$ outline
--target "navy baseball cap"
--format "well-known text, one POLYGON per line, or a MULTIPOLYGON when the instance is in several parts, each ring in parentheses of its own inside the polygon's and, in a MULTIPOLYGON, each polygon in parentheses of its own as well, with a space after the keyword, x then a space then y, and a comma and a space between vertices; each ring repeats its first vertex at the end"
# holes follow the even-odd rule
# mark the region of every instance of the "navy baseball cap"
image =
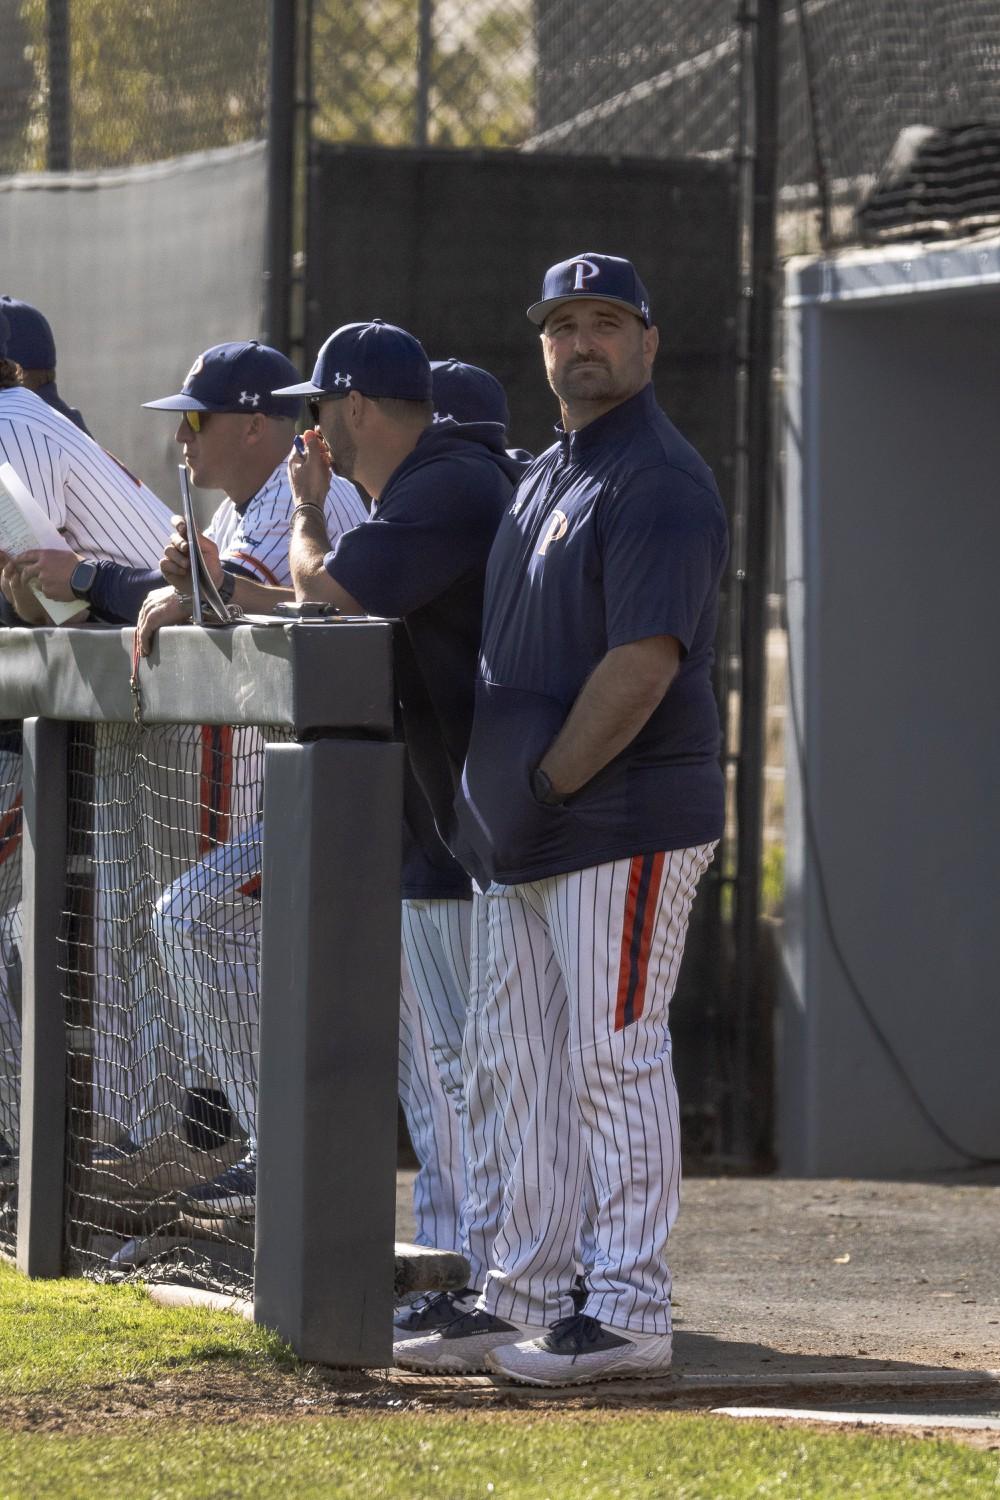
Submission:
POLYGON ((335 396, 345 395, 354 390, 365 396, 417 401, 432 400, 431 368, 421 343, 407 331, 378 319, 367 322, 344 325, 331 334, 320 349, 311 380, 274 391, 275 395, 335 396))
POLYGON ((449 418, 458 423, 492 422, 501 424, 505 430, 509 423, 509 411, 506 395, 500 382, 486 370, 455 359, 431 362, 434 421, 441 422, 449 418))
POLYGON ((631 262, 623 258, 588 252, 552 266, 545 274, 541 299, 527 309, 527 317, 538 326, 542 326, 548 314, 561 304, 579 297, 594 298, 623 305, 640 317, 646 327, 651 326, 649 295, 631 262))
POLYGON ((210 348, 198 356, 187 375, 179 393, 144 403, 144 407, 161 410, 260 413, 270 416, 297 418, 300 406, 298 398, 275 395, 275 384, 295 379, 298 373, 291 361, 277 350, 254 340, 224 343, 210 348))
POLYGON ((10 334, 10 324, 4 312, 0 308, 0 358, 7 357, 8 342, 10 334))
POLYGON ((42 313, 30 304, 5 295, 0 298, 0 307, 8 323, 7 345, 6 356, 21 365, 22 369, 39 370, 55 369, 56 353, 54 339, 50 325, 42 313))

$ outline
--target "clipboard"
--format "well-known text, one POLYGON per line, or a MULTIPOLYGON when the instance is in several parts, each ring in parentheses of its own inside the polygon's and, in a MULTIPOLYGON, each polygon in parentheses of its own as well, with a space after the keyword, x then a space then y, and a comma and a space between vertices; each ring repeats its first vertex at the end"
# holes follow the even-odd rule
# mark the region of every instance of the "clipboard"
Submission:
POLYGON ((222 599, 208 569, 200 546, 199 531, 195 516, 191 497, 189 476, 186 464, 179 464, 178 469, 183 515, 185 520, 191 570, 192 604, 192 621, 202 627, 207 623, 229 625, 232 621, 229 609, 222 599), (217 618, 207 622, 205 618, 206 605, 217 618))

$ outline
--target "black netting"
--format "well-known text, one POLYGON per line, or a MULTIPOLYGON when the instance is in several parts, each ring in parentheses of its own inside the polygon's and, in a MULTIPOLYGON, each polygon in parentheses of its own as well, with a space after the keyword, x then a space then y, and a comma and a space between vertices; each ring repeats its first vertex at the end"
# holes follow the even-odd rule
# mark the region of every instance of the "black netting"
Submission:
POLYGON ((246 729, 102 725, 76 733, 71 754, 69 875, 60 944, 69 1050, 67 1249, 69 1266, 100 1276, 184 1277, 203 1285, 246 1293, 251 1286, 255 1205, 256 1083, 261 844, 260 808, 264 744, 284 732, 246 729))
MULTIPOLYGON (((990 122, 1000 126, 1000 12, 994 0, 889 0, 874 6, 859 0, 808 0, 802 7, 804 57, 812 87, 816 153, 829 207, 831 239, 854 239, 860 233, 855 214, 871 195, 902 134, 920 126, 930 130, 990 122)), ((959 228, 964 221, 1000 218, 1000 173, 998 169, 995 149, 982 151, 982 142, 936 140, 894 206, 890 228, 923 228, 937 220, 939 229, 959 228), (971 150, 974 182, 966 191, 971 150)), ((905 175, 906 160, 898 164, 905 175)))
MULTIPOLYGON (((469 0, 462 7, 439 0, 370 0, 346 7, 337 0, 289 0, 303 53, 296 87, 310 101, 312 134, 323 141, 396 147, 507 148, 567 154, 734 158, 749 95, 757 6, 732 0, 653 4, 648 0, 469 0)), ((779 0, 781 242, 786 251, 811 248, 820 227, 831 243, 919 229, 950 233, 998 218, 1000 195, 994 140, 1000 117, 1000 10, 988 0, 779 0)), ((257 139, 267 132, 268 0, 171 0, 134 6, 122 0, 64 0, 67 41, 49 30, 47 0, 0 0, 0 174, 43 169, 61 132, 71 166, 97 169, 257 139), (67 78, 66 107, 60 105, 59 78, 67 78)))

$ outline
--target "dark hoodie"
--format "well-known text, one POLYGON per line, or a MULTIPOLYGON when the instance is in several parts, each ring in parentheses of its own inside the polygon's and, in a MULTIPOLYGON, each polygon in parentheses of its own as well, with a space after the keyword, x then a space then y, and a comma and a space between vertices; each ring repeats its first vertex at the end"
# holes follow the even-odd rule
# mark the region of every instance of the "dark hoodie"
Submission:
POLYGON ((57 389, 55 381, 51 381, 37 388, 35 393, 52 408, 60 412, 76 425, 78 429, 91 436, 88 428, 80 411, 69 406, 60 395, 57 389))
POLYGON ((371 614, 402 618, 406 629, 397 653, 398 687, 408 748, 416 776, 430 804, 441 835, 448 841, 453 833, 453 802, 471 731, 486 562, 497 527, 524 466, 506 453, 500 423, 429 426, 389 479, 368 521, 343 536, 325 561, 328 573, 371 614))

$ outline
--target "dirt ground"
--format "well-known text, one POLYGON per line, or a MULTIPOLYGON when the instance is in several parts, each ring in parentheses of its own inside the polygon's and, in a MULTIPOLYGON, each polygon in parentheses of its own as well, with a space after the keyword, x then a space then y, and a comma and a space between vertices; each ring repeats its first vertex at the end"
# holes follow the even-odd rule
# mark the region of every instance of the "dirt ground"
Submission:
MULTIPOLYGON (((346 1374, 312 1369, 288 1375, 209 1366, 195 1374, 123 1383, 71 1397, 0 1399, 0 1425, 10 1430, 81 1431, 106 1429, 109 1423, 157 1417, 196 1422, 263 1421, 367 1411, 441 1411, 485 1407, 530 1411, 699 1409, 736 1405, 1000 1417, 1000 1173, 972 1180, 898 1183, 699 1178, 686 1183, 684 1209, 672 1242, 675 1312, 675 1364, 670 1376, 655 1382, 616 1382, 560 1394, 495 1383, 487 1377, 429 1378, 397 1371, 346 1374)), ((411 1173, 400 1173, 397 1234, 412 1238, 411 1173)), ((1000 1433, 957 1429, 946 1436, 988 1448, 1000 1448, 1000 1433)), ((947 1434, 918 1427, 878 1429, 920 1437, 947 1434)))

